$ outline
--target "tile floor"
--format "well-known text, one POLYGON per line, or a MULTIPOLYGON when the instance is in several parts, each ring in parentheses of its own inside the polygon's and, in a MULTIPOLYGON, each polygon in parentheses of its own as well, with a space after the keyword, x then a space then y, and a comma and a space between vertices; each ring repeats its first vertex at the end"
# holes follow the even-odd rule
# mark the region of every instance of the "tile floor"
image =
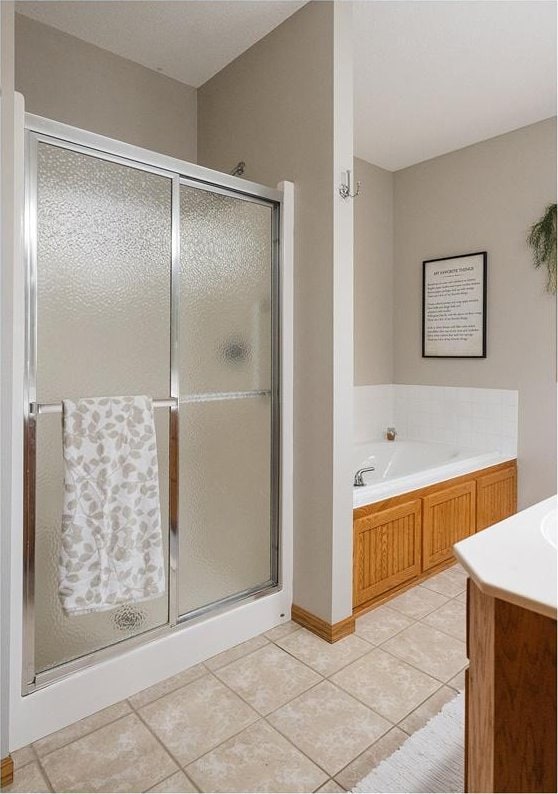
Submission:
POLYGON ((5 792, 341 792, 350 789, 464 687, 465 649, 465 573, 456 565, 357 619, 355 634, 331 645, 293 623, 287 623, 89 717, 14 753, 15 779, 5 792))

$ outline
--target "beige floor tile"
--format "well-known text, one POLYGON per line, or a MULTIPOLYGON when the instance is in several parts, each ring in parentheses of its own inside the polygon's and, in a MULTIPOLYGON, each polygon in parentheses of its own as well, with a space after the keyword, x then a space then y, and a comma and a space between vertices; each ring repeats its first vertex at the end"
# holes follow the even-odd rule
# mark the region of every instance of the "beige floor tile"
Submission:
POLYGON ((453 678, 448 681, 447 685, 458 691, 463 692, 465 689, 465 667, 453 678))
POLYGON ((454 597, 463 592, 466 588, 466 583, 467 575, 461 566, 453 566, 429 578, 422 582, 422 586, 431 590, 450 597, 454 597))
POLYGON ((337 781, 349 792, 380 763, 398 749, 409 738, 405 733, 395 726, 335 776, 337 781))
POLYGON ((129 701, 134 708, 137 709, 193 681, 208 672, 203 664, 199 664, 189 668, 146 689, 130 697, 129 701))
POLYGON ((182 771, 178 771, 158 784, 149 789, 149 792, 156 792, 164 794, 194 794, 199 791, 197 788, 182 771))
POLYGON ((321 793, 328 794, 332 794, 345 792, 345 789, 337 783, 334 779, 331 779, 322 786, 317 790, 318 794, 321 793))
POLYGON ((141 792, 177 770, 176 764, 135 714, 131 714, 47 755, 42 762, 54 790, 60 792, 141 792))
POLYGON ((353 634, 334 643, 330 643, 302 628, 282 639, 276 641, 278 645, 325 677, 329 676, 356 659, 370 651, 370 644, 353 634))
POLYGON ((388 605, 383 605, 362 616, 357 618, 355 634, 374 645, 379 645, 405 628, 411 625, 414 621, 400 612, 390 608, 388 605))
POLYGON ((389 601, 389 608, 396 610, 411 619, 418 620, 441 606, 448 600, 448 597, 423 587, 419 585, 394 598, 389 601))
POLYGON ((322 683, 290 702, 269 717, 269 721, 307 755, 332 776, 345 766, 391 727, 390 723, 337 687, 328 680, 322 683))
POLYGON ((31 745, 29 745, 17 750, 10 753, 14 765, 14 769, 18 769, 29 763, 36 761, 36 756, 34 751, 31 745))
POLYGON ((216 675, 258 711, 262 715, 268 714, 320 681, 321 676, 273 644, 269 645, 216 671, 216 675))
POLYGON ((439 681, 387 653, 380 649, 374 649, 373 651, 348 666, 332 677, 332 681, 357 698, 392 723, 397 723, 414 709, 440 687, 439 681))
POLYGON ((202 791, 212 792, 313 792, 328 776, 269 725, 265 721, 261 720, 187 767, 187 772, 202 791))
POLYGON ((466 605, 453 599, 438 609, 423 618, 422 622, 456 638, 465 641, 466 633, 466 605))
POLYGON ((140 715, 183 767, 240 731, 258 719, 258 715, 245 703, 212 675, 208 674, 144 707, 139 711, 140 715))
POLYGON ((253 638, 211 658, 205 662, 208 669, 214 671, 256 650, 268 644, 268 641, 264 635, 259 635, 253 638))
POLYGON ((274 642, 285 637, 289 634, 301 628, 299 625, 293 621, 288 621, 277 626, 264 634, 270 640, 274 642))
POLYGON ((456 596, 456 600, 457 600, 462 603, 466 604, 467 597, 466 592, 466 591, 465 591, 456 596))
POLYGON ((456 692, 448 687, 442 687, 414 711, 399 723, 399 727, 408 734, 410 735, 422 728, 433 717, 437 715, 445 704, 457 696, 456 692))
POLYGON ((465 643, 426 625, 420 623, 416 623, 382 645, 383 649, 434 677, 444 682, 455 676, 467 663, 465 652, 465 643))
POLYGON ((33 743, 33 747, 40 758, 49 753, 96 730, 121 717, 131 713, 131 709, 129 705, 126 701, 122 701, 68 726, 33 743))
POLYGON ((47 792, 51 791, 50 787, 45 779, 37 762, 34 761, 25 765, 15 769, 13 782, 8 786, 2 788, 2 792, 24 792, 28 794, 33 794, 36 792, 47 792))

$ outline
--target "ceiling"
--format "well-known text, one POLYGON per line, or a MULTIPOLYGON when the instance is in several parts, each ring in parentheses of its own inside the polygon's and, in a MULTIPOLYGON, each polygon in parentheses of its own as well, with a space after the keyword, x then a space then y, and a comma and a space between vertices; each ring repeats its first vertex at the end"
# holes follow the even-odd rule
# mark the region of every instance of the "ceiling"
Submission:
POLYGON ((355 152, 360 157, 390 170, 395 170, 556 115, 556 6, 554 2, 491 0, 402 1, 396 2, 356 2, 354 11, 355 49, 355 152))
MULTIPOLYGON (((535 122, 556 114, 556 4, 551 0, 356 0, 354 7, 355 154, 390 171, 407 166, 535 122)), ((187 2, 130 0, 41 2, 17 2, 18 11, 197 88, 305 4, 305 0, 191 0, 187 2)))
POLYGON ((44 1, 21 0, 15 4, 18 12, 63 31, 192 86, 199 87, 229 63, 305 4, 306 0, 190 0, 183 2, 172 0, 159 0, 148 2, 144 0, 82 0, 44 1))

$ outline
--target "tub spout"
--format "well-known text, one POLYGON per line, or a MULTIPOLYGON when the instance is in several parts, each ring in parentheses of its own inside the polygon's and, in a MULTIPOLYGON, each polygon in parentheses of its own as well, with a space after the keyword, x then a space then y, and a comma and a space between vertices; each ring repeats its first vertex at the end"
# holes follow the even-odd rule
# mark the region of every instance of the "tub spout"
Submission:
POLYGON ((368 467, 360 469, 356 472, 354 478, 354 487, 364 486, 365 484, 363 477, 363 474, 367 472, 375 471, 375 467, 368 467))

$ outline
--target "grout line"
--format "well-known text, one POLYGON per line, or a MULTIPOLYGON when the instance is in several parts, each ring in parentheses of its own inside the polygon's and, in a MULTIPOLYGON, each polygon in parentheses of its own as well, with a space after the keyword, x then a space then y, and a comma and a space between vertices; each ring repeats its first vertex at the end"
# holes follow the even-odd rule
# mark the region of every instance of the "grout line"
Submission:
MULTIPOLYGON (((308 663, 301 659, 288 649, 278 645, 278 648, 286 653, 294 659, 307 667, 317 674, 322 676, 325 680, 330 680, 331 677, 371 652, 375 646, 369 641, 353 633, 354 634, 348 636, 354 636, 367 644, 370 647, 357 657, 354 658, 345 663, 339 668, 330 673, 325 674, 313 667, 308 663)), ((325 644, 328 641, 322 640, 325 644)), ((328 647, 331 644, 327 643, 328 647)))
POLYGON ((162 780, 155 784, 149 789, 141 793, 144 794, 149 794, 155 786, 158 786, 162 784, 166 781, 170 780, 170 778, 179 773, 184 774, 188 781, 198 793, 200 790, 194 783, 181 767, 180 768, 166 777, 162 780))
MULTIPOLYGON (((443 679, 435 675, 431 672, 427 672, 411 662, 398 656, 394 653, 388 650, 389 649, 382 648, 383 651, 399 661, 403 662, 414 668, 416 670, 421 673, 429 676, 442 684, 446 684, 450 680, 456 676, 464 667, 468 665, 468 661, 447 679, 443 679)), ((445 635, 443 636, 447 637, 450 635, 445 635)))
MULTIPOLYGON (((207 667, 207 662, 210 662, 213 657, 211 657, 203 662, 206 667, 207 671, 214 674, 228 666, 233 664, 254 654, 266 647, 269 644, 274 644, 263 634, 259 634, 245 642, 249 642, 253 639, 263 636, 266 642, 258 647, 243 654, 235 659, 233 659, 229 662, 226 662, 222 665, 214 669, 207 667)), ((222 652, 224 654, 228 653, 236 648, 240 647, 244 643, 240 643, 222 652)), ((220 653, 215 656, 221 655, 220 653)))
MULTIPOLYGON (((133 708, 126 698, 114 704, 114 706, 120 703, 127 703, 131 711, 120 715, 109 720, 105 723, 89 730, 77 737, 71 739, 58 747, 40 755, 31 743, 31 745, 39 761, 45 759, 54 753, 65 748, 74 743, 114 723, 131 715, 133 708)), ((60 729, 60 732, 79 723, 81 719, 60 729)), ((102 709, 82 719, 87 719, 101 713, 102 709)), ((56 731, 36 741, 40 741, 45 738, 55 735, 59 731, 56 731)), ((112 708, 110 706, 105 708, 112 708)))
POLYGON ((34 764, 38 766, 40 772, 41 772, 49 792, 54 792, 54 789, 39 759, 35 758, 34 760, 29 761, 16 769, 14 769, 14 775, 13 773, 14 780, 7 786, 2 786, 2 791, 9 789, 13 786, 16 776, 20 773, 26 768, 34 764))
POLYGON ((184 670, 178 673, 152 685, 152 687, 148 687, 128 697, 126 701, 132 710, 136 711, 138 709, 146 707, 168 695, 173 693, 186 686, 194 682, 210 671, 205 666, 204 662, 199 662, 184 670), (192 670, 196 667, 203 667, 199 675, 189 681, 180 684, 144 703, 137 707, 133 705, 132 698, 136 697, 143 692, 147 691, 153 687, 156 687, 189 670, 192 670))
POLYGON ((42 763, 40 758, 37 755, 37 763, 39 768, 42 773, 50 792, 55 792, 55 788, 42 763))
MULTIPOLYGON (((263 717, 246 701, 223 682, 215 676, 212 672, 208 670, 208 675, 213 677, 234 695, 241 700, 249 707, 256 717, 255 720, 219 742, 213 747, 204 751, 199 755, 184 764, 179 763, 178 759, 174 756, 159 737, 155 734, 153 730, 138 711, 134 710, 137 715, 173 759, 178 765, 180 770, 184 771, 186 775, 190 778, 190 776, 186 770, 188 766, 192 764, 219 747, 231 739, 237 736, 248 728, 257 723, 263 717)), ((200 680, 196 679, 192 684, 200 680)))
POLYGON ((165 744, 161 740, 154 731, 138 712, 134 708, 134 714, 160 746, 176 765, 178 767, 174 771, 153 783, 150 789, 162 782, 180 770, 182 770, 182 766, 178 761, 178 760, 165 744))
POLYGON ((321 786, 314 790, 314 794, 316 794, 316 792, 319 792, 322 788, 330 783, 333 783, 338 786, 344 791, 347 791, 332 777, 323 783, 322 782, 321 786))
POLYGON ((435 626, 427 622, 423 622, 424 618, 417 622, 421 623, 420 624, 436 630, 442 633, 446 636, 457 640, 465 643, 465 638, 460 637, 456 637, 455 634, 452 634, 447 630, 439 626, 435 626))
MULTIPOLYGON (((269 643, 275 645, 281 651, 285 653, 299 663, 305 667, 314 674, 320 676, 324 681, 327 678, 321 673, 310 666, 310 665, 294 656, 294 655, 274 642, 269 640, 269 643)), ((261 714, 254 706, 241 695, 234 690, 234 688, 229 685, 218 676, 219 672, 225 668, 220 668, 214 672, 217 678, 249 705, 261 716, 267 716, 261 714)), ((244 659, 249 656, 258 651, 263 649, 266 646, 262 646, 261 648, 256 649, 256 651, 251 652, 245 656, 241 657, 234 662, 240 661, 240 659, 244 659)), ((299 695, 295 695, 295 696, 285 703, 284 705, 297 697, 299 695)), ((312 684, 308 689, 312 688, 316 684, 312 684)))
MULTIPOLYGON (((347 766, 351 763, 363 753, 367 751, 376 741, 378 741, 390 731, 395 725, 372 709, 357 698, 352 698, 364 706, 376 716, 387 722, 389 727, 369 745, 365 749, 361 751, 344 766, 347 766)), ((332 773, 325 769, 315 760, 309 756, 299 747, 277 726, 270 722, 268 723, 295 747, 328 775, 332 778, 342 770, 332 773)), ((351 695, 341 688, 332 682, 328 682, 343 694, 351 695)), ((280 707, 267 716, 270 717, 284 707, 280 707)), ((319 684, 316 684, 312 689, 316 688, 319 684)), ((312 691, 307 689, 307 692, 312 691)), ((324 783, 320 785, 326 785, 324 783)))

